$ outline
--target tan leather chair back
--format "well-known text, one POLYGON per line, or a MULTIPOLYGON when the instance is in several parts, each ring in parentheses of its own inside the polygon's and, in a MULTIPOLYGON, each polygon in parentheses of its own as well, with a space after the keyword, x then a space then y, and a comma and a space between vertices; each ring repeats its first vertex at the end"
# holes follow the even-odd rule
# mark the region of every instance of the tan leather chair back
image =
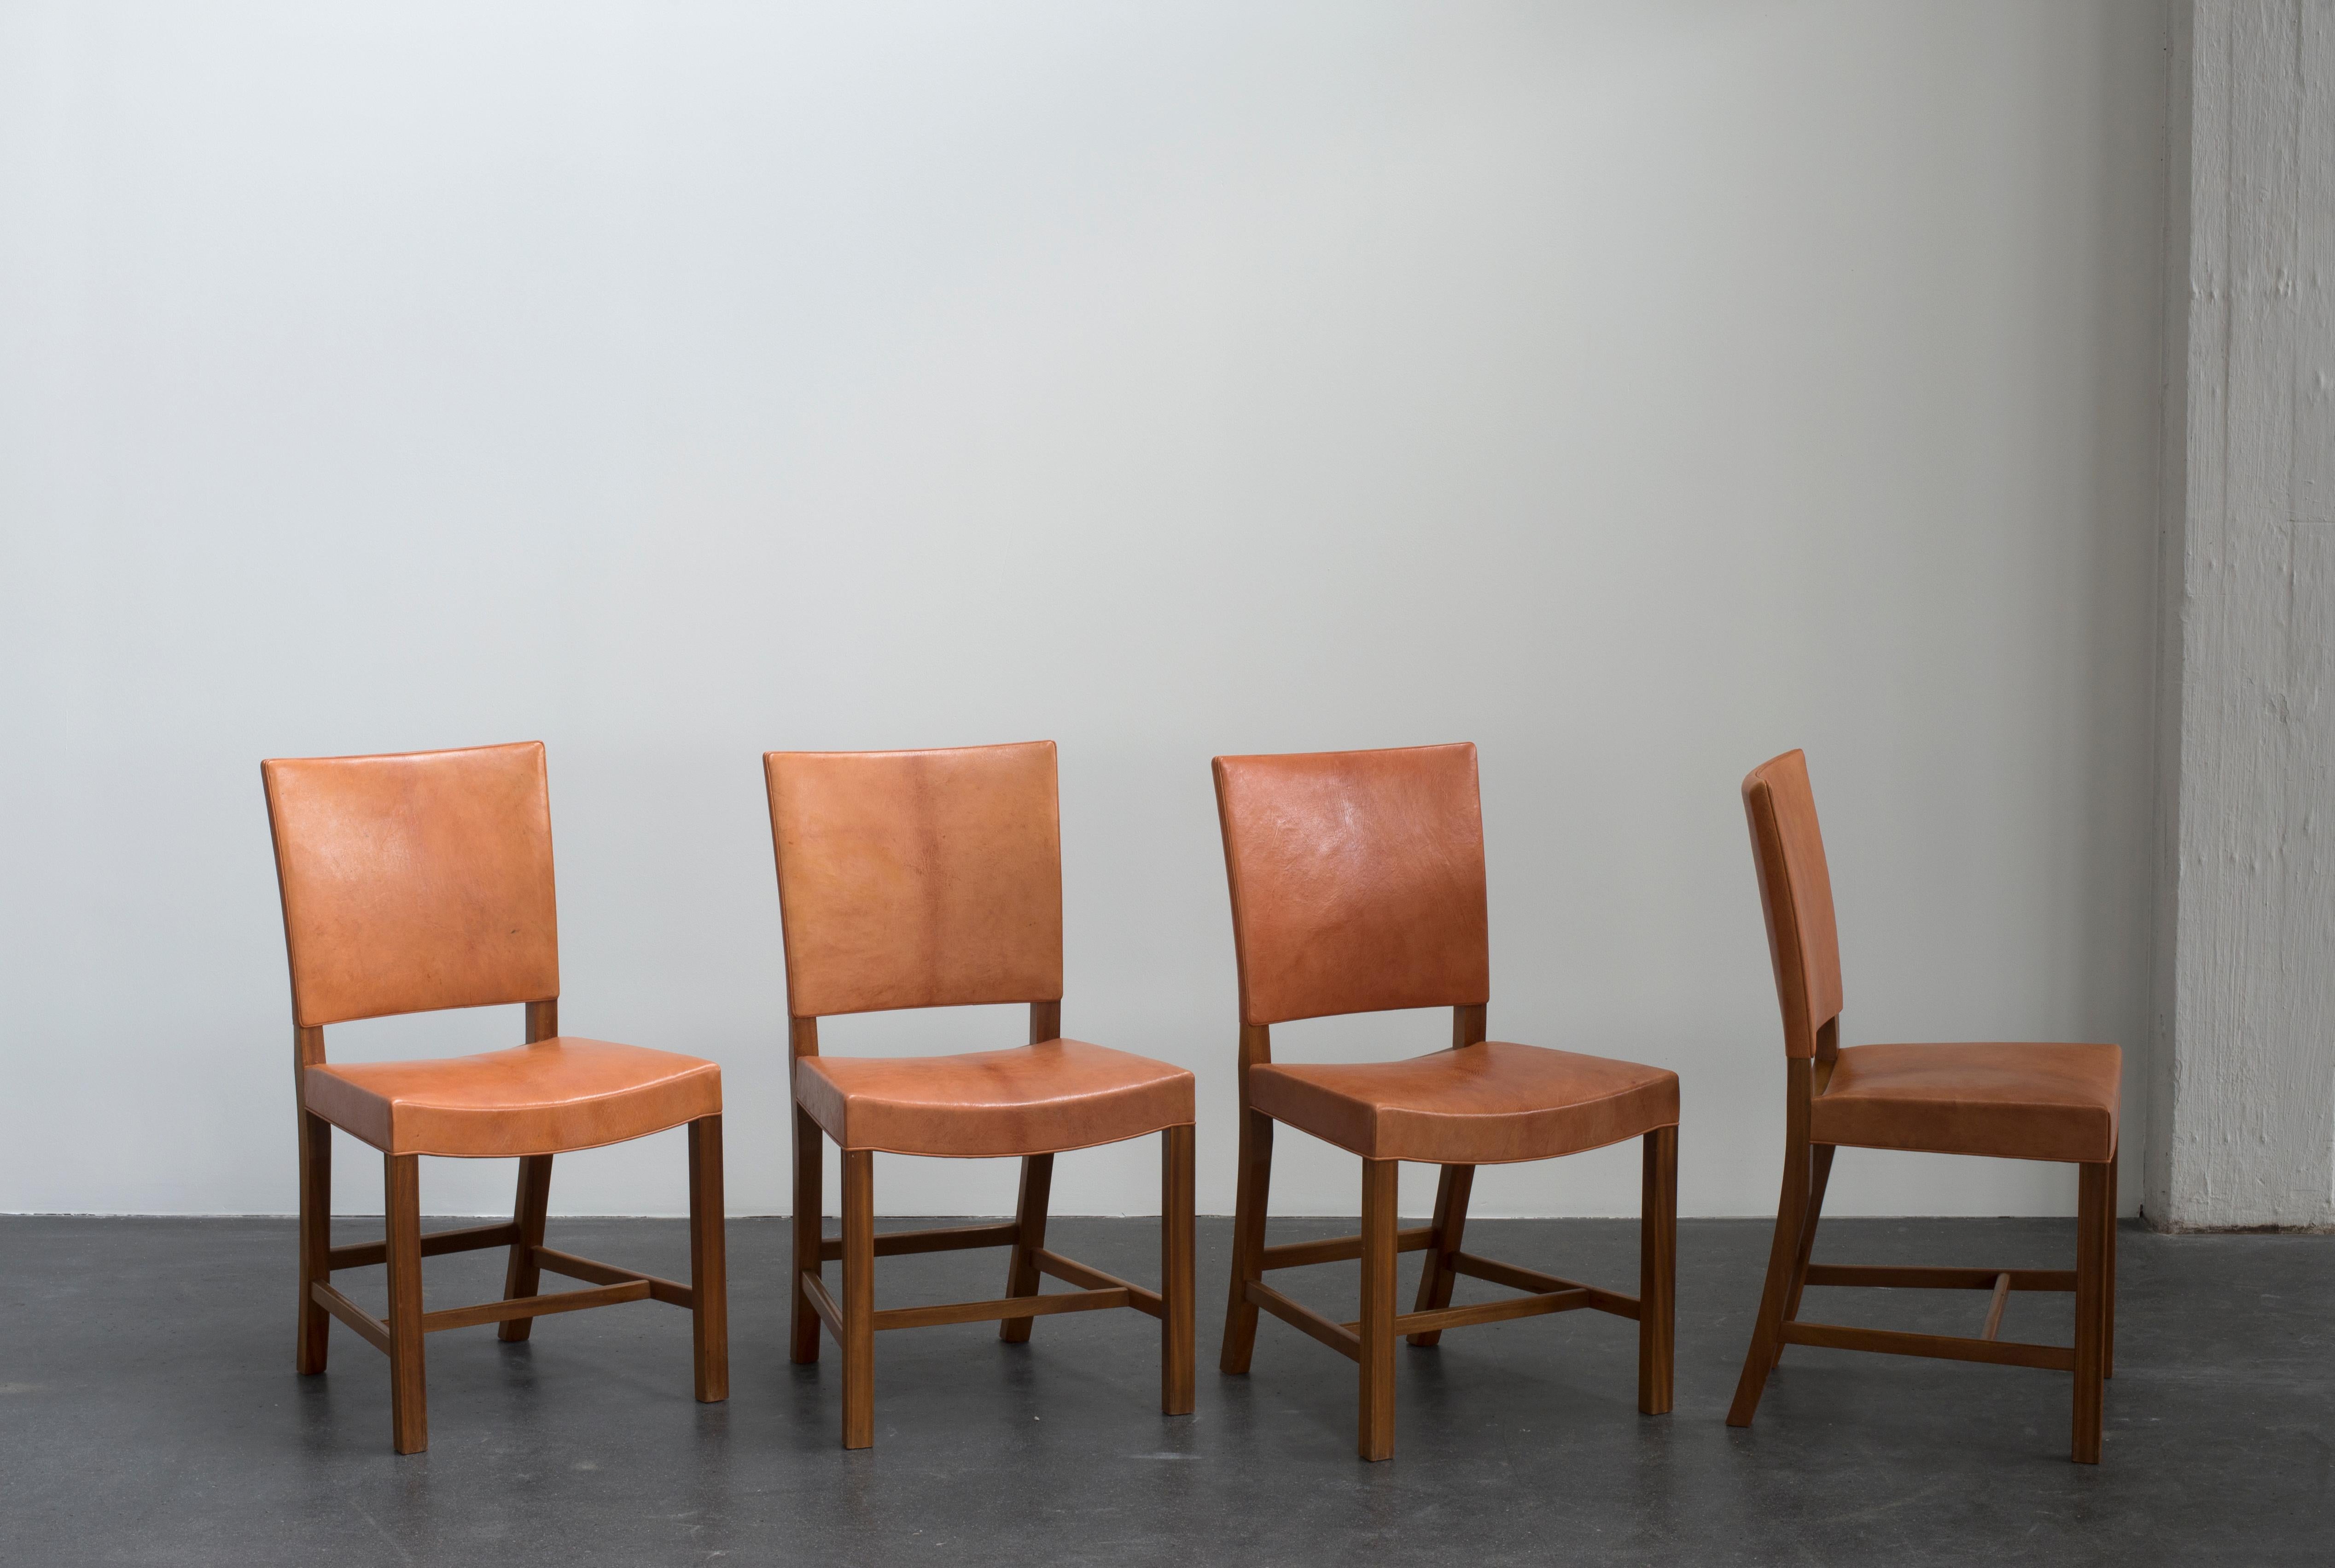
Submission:
POLYGON ((1783 1022, 1788 1057, 1807 1058, 1817 1054, 1817 1032, 1840 1014, 1843 1000, 1836 920, 1827 866, 1803 752, 1796 750, 1773 759, 1747 775, 1742 785, 1783 1022))
POLYGON ((553 1000, 559 992, 555 887, 544 747, 528 742, 468 750, 381 756, 267 760, 261 764, 278 870, 296 1025, 308 1029, 351 1020, 432 1010, 553 1000))
POLYGON ((1041 743, 891 752, 769 752, 765 765, 781 908, 790 1012, 797 1018, 917 1007, 1059 1001, 1062 993, 1062 928, 1056 747, 1041 743))
POLYGON ((1214 769, 1232 904, 1244 1023, 1259 1026, 1309 1017, 1394 1009, 1483 1004, 1489 999, 1487 886, 1475 746, 1464 743, 1385 750, 1216 758, 1214 769))

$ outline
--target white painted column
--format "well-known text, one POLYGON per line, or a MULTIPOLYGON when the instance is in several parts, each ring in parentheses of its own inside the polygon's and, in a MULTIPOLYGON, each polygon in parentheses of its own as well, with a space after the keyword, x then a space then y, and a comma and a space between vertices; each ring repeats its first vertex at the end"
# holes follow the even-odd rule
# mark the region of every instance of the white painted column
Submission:
POLYGON ((2335 1224, 2335 0, 2198 0, 2175 7, 2172 34, 2165 539, 2166 611, 2163 692, 2159 1037, 2153 1064, 2145 1210, 2168 1228, 2335 1224))

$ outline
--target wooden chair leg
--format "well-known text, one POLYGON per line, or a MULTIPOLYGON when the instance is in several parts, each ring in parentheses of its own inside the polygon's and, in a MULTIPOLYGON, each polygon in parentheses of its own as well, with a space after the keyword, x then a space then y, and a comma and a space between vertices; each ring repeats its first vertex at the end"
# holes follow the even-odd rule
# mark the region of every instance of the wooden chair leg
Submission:
POLYGON ((1190 1414, 1196 1406, 1195 1238, 1196 1128, 1189 1124, 1164 1129, 1162 1139, 1161 1299, 1162 1410, 1167 1415, 1190 1414))
POLYGON ((722 1118, 718 1115, 691 1120, 688 1134, 690 1178, 693 1376, 695 1398, 701 1402, 720 1402, 727 1399, 729 1372, 726 1310, 726 1251, 722 1118))
MULTIPOLYGON (((1463 1165, 1444 1165, 1440 1168, 1432 1226, 1433 1237, 1423 1266, 1414 1311, 1448 1309, 1458 1276, 1450 1262, 1461 1250, 1475 1166, 1463 1165)), ((1415 1348, 1431 1348, 1440 1343, 1441 1331, 1409 1335, 1409 1343, 1415 1348)))
MULTIPOLYGON (((1006 1298, 1037 1295, 1042 1283, 1036 1253, 1043 1248, 1054 1157, 1051 1153, 1023 1157, 1017 1209, 1017 1238, 1011 1251, 1006 1298)), ((1034 1316, 1000 1320, 998 1338, 1003 1342, 1027 1343, 1034 1323, 1034 1316)))
POLYGON ((2071 1457, 2077 1463, 2098 1464, 2100 1457, 2103 1421, 2103 1379, 2107 1307, 2105 1285, 2109 1241, 2107 1236, 2109 1166, 2104 1163, 2080 1166, 2071 1457))
POLYGON ((1668 1413, 1673 1401, 1678 1128, 1673 1126, 1652 1130, 1642 1137, 1642 1165, 1639 1340, 1639 1409, 1649 1416, 1668 1413))
POLYGON ((311 1285, 330 1281, 331 1168, 331 1124, 304 1109, 299 1114, 299 1289, 295 1365, 301 1374, 318 1374, 326 1370, 330 1318, 326 1311, 315 1302, 311 1285))
POLYGON ((1258 1321, 1258 1309, 1246 1299, 1245 1285, 1262 1280, 1261 1256, 1264 1250, 1274 1126, 1271 1118, 1252 1109, 1245 1113, 1240 1130, 1235 1232, 1229 1294, 1219 1364, 1222 1374, 1245 1374, 1250 1369, 1258 1321))
POLYGON ((1733 1428, 1750 1425, 1770 1371, 1775 1365, 1785 1302, 1788 1293, 1810 1190, 1810 1147, 1803 1137, 1788 1137, 1783 1179, 1768 1268, 1749 1350, 1726 1422, 1733 1428))
POLYGON ((816 1363, 820 1355, 822 1323, 800 1285, 802 1274, 820 1273, 823 1222, 823 1132, 815 1119, 799 1106, 794 1109, 792 1200, 793 1269, 790 1278, 790 1360, 797 1364, 816 1363))
POLYGON ((1363 1161, 1358 1449, 1361 1458, 1372 1462, 1390 1458, 1393 1449, 1397 1198, 1399 1162, 1390 1159, 1363 1161))
MULTIPOLYGON (((1791 1282, 1782 1314, 1783 1321, 1796 1321, 1804 1292, 1815 1240, 1836 1152, 1836 1146, 1813 1146, 1809 1204, 1801 1228, 1791 1282)), ((1775 1348, 1775 1365, 1779 1365, 1786 1347, 1779 1337, 1775 1348)))
POLYGON ((2117 1288, 2117 1247, 2119 1221, 2118 1180, 2119 1172, 2118 1157, 2112 1154, 2107 1169, 2107 1215, 2106 1223, 2107 1253, 2104 1310, 2105 1319, 2102 1352, 2102 1375, 2104 1379, 2113 1378, 2117 1288))
POLYGON ((393 1448, 402 1455, 422 1452, 428 1445, 419 1216, 418 1156, 384 1155, 389 1350, 391 1378, 393 1448))
MULTIPOLYGON (((535 1251, 543 1244, 553 1157, 546 1155, 520 1158, 514 1207, 514 1221, 519 1234, 509 1251, 504 1300, 513 1300, 534 1295, 540 1292, 540 1273, 535 1251)), ((530 1338, 533 1317, 507 1320, 499 1326, 498 1336, 504 1342, 523 1342, 530 1338)))
POLYGON ((842 1300, 839 1306, 845 1331, 840 1335, 843 1367, 842 1447, 848 1449, 867 1448, 873 1443, 873 1284, 874 1243, 872 1186, 873 1151, 845 1149, 842 1157, 842 1300))

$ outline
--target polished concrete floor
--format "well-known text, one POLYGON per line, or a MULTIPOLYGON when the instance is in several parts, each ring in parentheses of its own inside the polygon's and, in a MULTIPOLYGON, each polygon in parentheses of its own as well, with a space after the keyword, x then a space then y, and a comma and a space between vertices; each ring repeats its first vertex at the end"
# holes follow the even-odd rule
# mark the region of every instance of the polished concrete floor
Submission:
MULTIPOLYGON (((1652 1419, 1634 1411, 1633 1324, 1586 1312, 1450 1331, 1439 1350, 1400 1351, 1397 1457, 1375 1466, 1355 1460, 1352 1364, 1268 1318, 1248 1378, 1214 1370, 1229 1225, 1202 1221, 1198 1413, 1158 1416, 1153 1321, 1125 1312, 1042 1319, 1029 1346, 1003 1346, 986 1323, 880 1335, 874 1449, 840 1452, 837 1363, 792 1367, 783 1350, 784 1222, 731 1224, 733 1397, 719 1407, 692 1401, 687 1316, 650 1302, 539 1321, 531 1345, 501 1346, 484 1327, 430 1338, 431 1451, 402 1460, 390 1453, 385 1361, 337 1326, 325 1377, 291 1371, 292 1228, 287 1221, 0 1218, 0 1562, 19 1565, 799 1563, 806 1564, 1347 1563, 2335 1563, 2335 1236, 2169 1237, 2123 1231, 2118 1343, 2102 1466, 2068 1463, 2069 1379, 2022 1370, 1794 1350, 1749 1431, 1723 1426, 1760 1282, 1767 1227, 1731 1220, 1681 1224, 1677 1411, 1652 1419)), ((1819 1259, 2066 1267, 2072 1221, 1837 1221, 1827 1224, 1819 1259)), ((1610 1221, 1507 1221, 1471 1225, 1471 1251, 1633 1290, 1635 1227, 1610 1221)), ((1978 1293, 1811 1291, 1808 1317, 1973 1332, 1986 1302, 1978 1293)), ((678 1221, 554 1221, 553 1244, 669 1274, 685 1274, 686 1240, 678 1221)), ((878 1269, 885 1304, 997 1294, 1003 1253, 887 1259, 878 1269)), ((1154 1278, 1155 1227, 1145 1221, 1060 1220, 1049 1241, 1113 1273, 1154 1278)), ((431 1260, 432 1306, 499 1294, 499 1253, 431 1260)), ((2013 1296, 2004 1336, 2065 1341, 2065 1297, 2013 1296)), ((1275 1276, 1303 1300, 1346 1317, 1352 1263, 1275 1276)), ((378 1311, 380 1269, 340 1276, 378 1311)), ((1338 1233, 1335 1222, 1289 1222, 1274 1240, 1338 1233)))

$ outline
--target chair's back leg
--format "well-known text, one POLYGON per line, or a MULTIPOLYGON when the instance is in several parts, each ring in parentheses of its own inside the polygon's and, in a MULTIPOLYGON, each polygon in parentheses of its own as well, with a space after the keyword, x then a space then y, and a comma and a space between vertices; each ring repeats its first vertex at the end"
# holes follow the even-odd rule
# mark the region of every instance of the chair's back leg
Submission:
POLYGON ((1393 1447, 1397 1202, 1399 1161, 1365 1159, 1362 1166, 1361 1318, 1360 1326, 1358 1453, 1365 1461, 1390 1459, 1393 1447))
MULTIPOLYGON (((1812 1172, 1808 1205, 1802 1224, 1790 1285, 1781 1318, 1785 1321, 1796 1321, 1800 1306, 1836 1151, 1836 1145, 1813 1146, 1811 1161, 1812 1172)), ((1780 1364, 1785 1346, 1779 1337, 1775 1348, 1774 1366, 1780 1364)))
POLYGON ((1730 1427, 1749 1427, 1755 1414, 1779 1344, 1784 1304, 1788 1292, 1810 1189, 1810 1149, 1799 1115, 1793 1117, 1800 1125, 1788 1131, 1779 1205, 1765 1284, 1746 1361, 1726 1421, 1730 1427))
POLYGON ((330 1314, 315 1302, 311 1286, 330 1282, 329 1256, 331 1224, 331 1125, 305 1109, 299 1111, 299 1292, 295 1366, 301 1374, 323 1373, 327 1366, 330 1314))
MULTIPOLYGON (((536 1253, 543 1243, 553 1157, 545 1155, 520 1158, 513 1217, 518 1234, 510 1249, 507 1267, 504 1300, 514 1300, 539 1293, 542 1278, 536 1253)), ((526 1039, 531 1044, 551 1040, 558 1035, 558 1005, 557 998, 528 1002, 525 1011, 526 1039)), ((531 1338, 532 1317, 506 1320, 497 1328, 499 1341, 520 1343, 531 1338)))
POLYGON ((2104 1163, 2080 1166, 2071 1456, 2076 1463, 2097 1464, 2100 1457, 2103 1420, 2103 1379, 2107 1306, 2105 1287, 2108 1249, 2110 1167, 2104 1163))
POLYGON ((1162 1134, 1161 1299, 1161 1358, 1162 1410, 1167 1415, 1191 1414, 1196 1404, 1195 1251, 1195 1127, 1188 1124, 1166 1128, 1162 1134))
POLYGON ((797 1364, 813 1364, 819 1359, 822 1324, 801 1285, 803 1274, 820 1274, 823 1219, 823 1130, 809 1112, 797 1106, 793 1114, 792 1229, 793 1240, 793 1267, 790 1276, 790 1360, 797 1364))
POLYGON ((2102 1359, 2103 1379, 2113 1379, 2117 1282, 2117 1249, 2120 1206, 2118 1199, 2119 1158, 2113 1153, 2107 1166, 2107 1244, 2102 1359))
POLYGON ((843 1365, 842 1445, 847 1450, 870 1447, 873 1440, 873 1248, 872 1151, 846 1149, 842 1157, 842 1299, 839 1309, 845 1329, 840 1337, 843 1365))
POLYGON ((1674 1371, 1677 1177, 1678 1128, 1672 1126, 1650 1130, 1642 1138, 1638 1408, 1646 1415, 1665 1414, 1672 1408, 1674 1371))
POLYGON ((419 1156, 384 1155, 386 1253, 393 1448, 400 1455, 421 1452, 429 1446, 423 1345, 418 1174, 419 1156))
MULTIPOLYGON (((1037 1253, 1043 1249, 1054 1157, 1051 1153, 1023 1157, 1017 1207, 1017 1235, 1010 1255, 1006 1297, 1036 1296, 1042 1287, 1037 1253)), ((1034 1322, 1032 1316, 1000 1320, 998 1338, 1004 1342, 1027 1343, 1034 1322)))
POLYGON ((1261 1281, 1274 1125, 1272 1118, 1256 1110, 1245 1110, 1240 1128, 1235 1231, 1229 1293, 1219 1364, 1221 1373, 1244 1375, 1250 1370, 1259 1312, 1245 1292, 1249 1282, 1261 1281))
MULTIPOLYGON (((1424 1263, 1414 1310, 1421 1312, 1448 1308, 1458 1275, 1450 1261, 1461 1251, 1475 1166, 1464 1165, 1445 1165, 1440 1167, 1430 1244, 1424 1263)), ((1430 1348, 1439 1344, 1441 1331, 1409 1335, 1409 1343, 1415 1348, 1430 1348)))
POLYGON ((726 1312, 726 1248, 722 1117, 715 1115, 691 1120, 688 1137, 690 1177, 693 1375, 695 1398, 702 1402, 718 1402, 727 1399, 729 1369, 726 1312))
MULTIPOLYGON (((518 1234, 509 1251, 504 1299, 514 1300, 537 1294, 540 1289, 540 1271, 536 1253, 544 1242, 553 1156, 544 1155, 520 1158, 514 1206, 514 1219, 518 1234)), ((523 1317, 504 1321, 498 1328, 499 1338, 505 1342, 522 1342, 530 1338, 533 1318, 523 1317)))

